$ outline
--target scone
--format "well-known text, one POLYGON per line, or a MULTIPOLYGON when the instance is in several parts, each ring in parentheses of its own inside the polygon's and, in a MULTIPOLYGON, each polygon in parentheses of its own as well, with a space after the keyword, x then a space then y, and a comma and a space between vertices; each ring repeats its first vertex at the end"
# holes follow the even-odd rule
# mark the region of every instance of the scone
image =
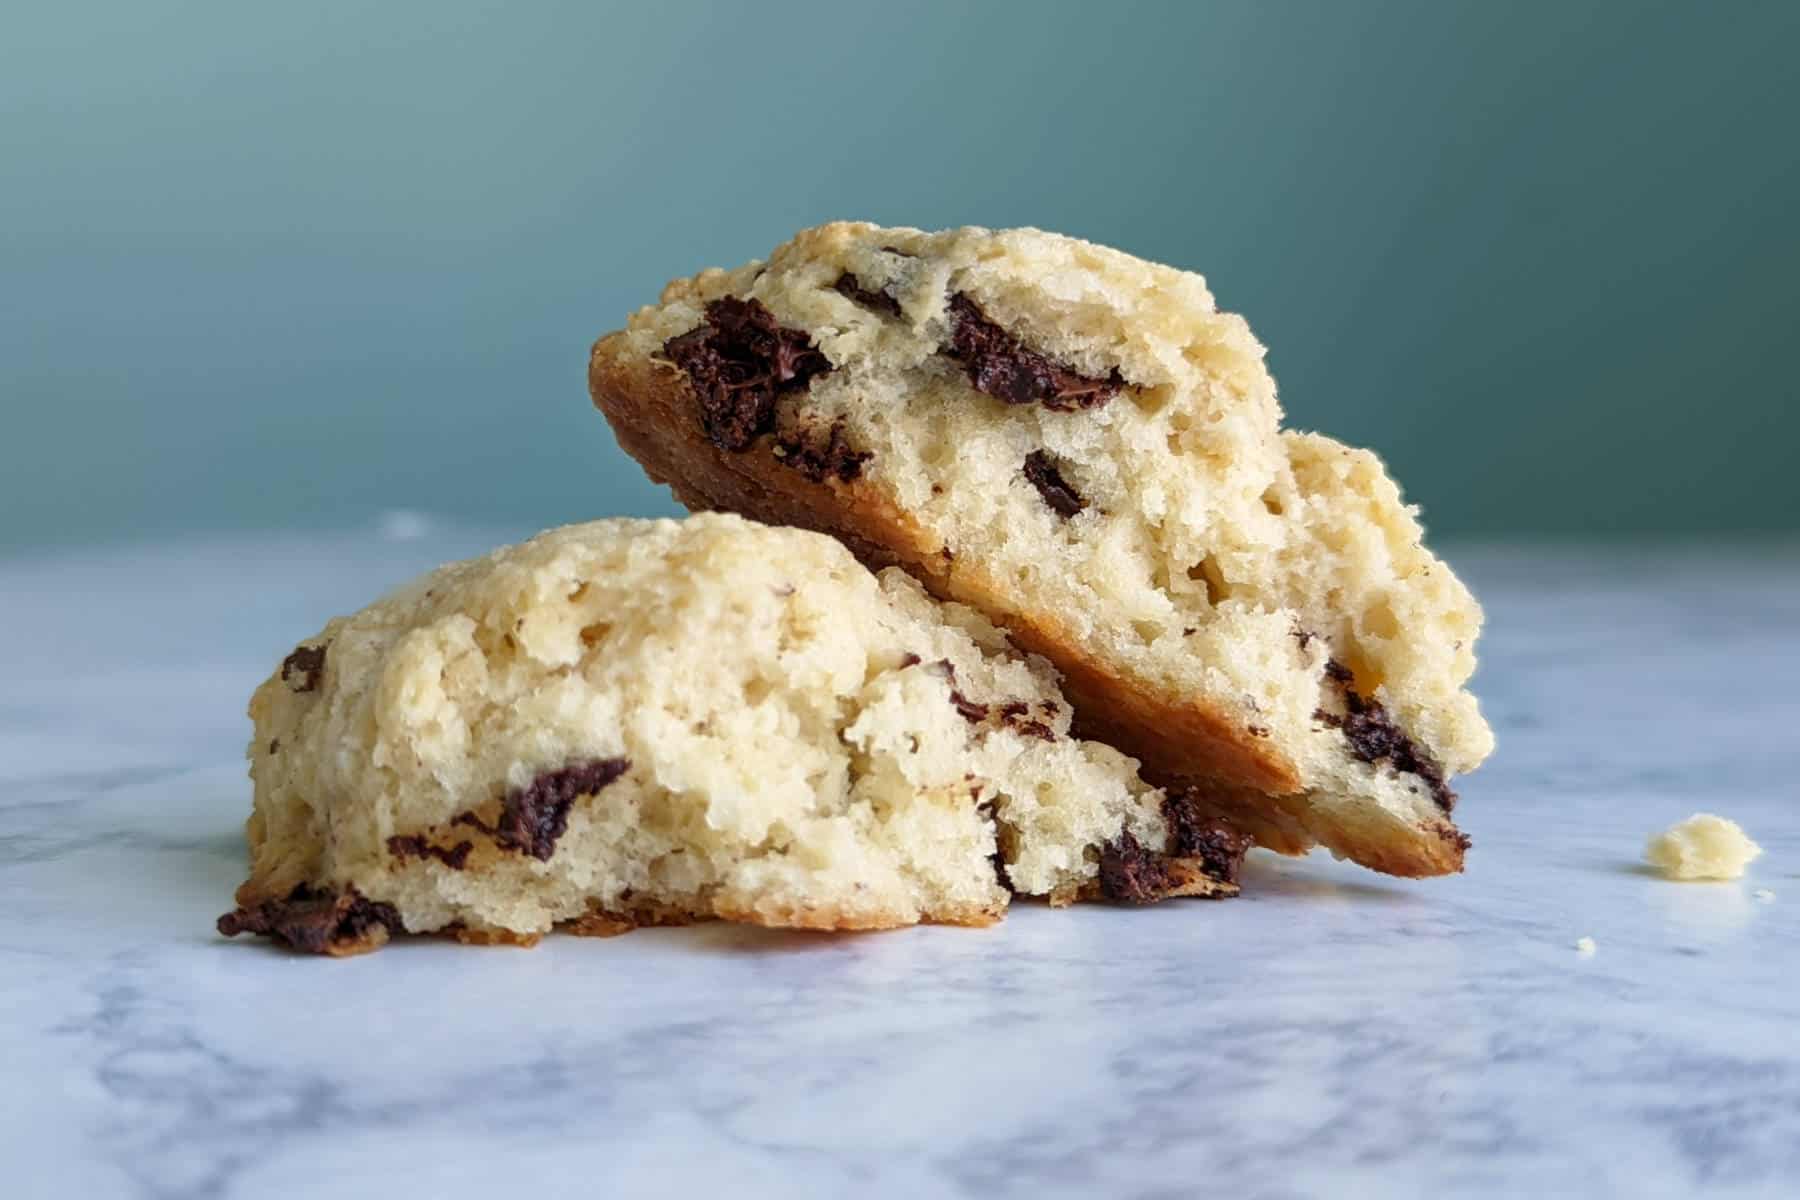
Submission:
POLYGON ((590 391, 624 447, 692 509, 724 509, 835 534, 871 565, 901 564, 939 595, 975 606, 1061 670, 1080 733, 1118 746, 1158 779, 1201 784, 1205 802, 1275 849, 1297 853, 1316 843, 1383 872, 1422 876, 1460 870, 1467 841, 1453 823, 1451 776, 1478 766, 1493 744, 1467 683, 1482 613, 1462 583, 1421 545, 1421 529, 1376 457, 1317 435, 1285 430, 1262 350, 1241 318, 1218 311, 1201 277, 1044 231, 964 229, 935 233, 836 223, 802 233, 763 262, 677 281, 592 351, 590 391))
POLYGON ((980 925, 999 919, 1015 891, 1063 903, 1085 897, 1144 902, 1172 895, 1229 896, 1247 840, 1205 820, 1182 795, 1149 787, 1118 751, 1068 736, 1070 713, 1050 669, 969 608, 935 601, 901 570, 872 575, 832 538, 710 514, 682 522, 613 520, 555 530, 481 559, 445 566, 351 617, 336 619, 293 651, 253 696, 251 871, 220 931, 265 933, 301 949, 340 955, 376 947, 394 933, 454 932, 466 940, 529 942, 558 925, 585 934, 709 918, 809 929, 877 929, 925 921, 980 925))

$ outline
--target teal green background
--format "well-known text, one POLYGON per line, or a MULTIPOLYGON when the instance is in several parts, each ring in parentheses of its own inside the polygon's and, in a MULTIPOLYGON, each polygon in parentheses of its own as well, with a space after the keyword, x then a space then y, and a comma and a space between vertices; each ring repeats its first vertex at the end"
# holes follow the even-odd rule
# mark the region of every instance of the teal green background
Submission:
POLYGON ((1198 270, 1267 343, 1291 422, 1379 449, 1437 533, 1481 537, 1699 535, 1800 528, 1800 412, 1792 379, 1800 312, 1800 5, 1743 3, 436 4, 36 4, 10 13, 0 50, 0 548, 120 540, 181 532, 358 526, 395 507, 524 527, 672 507, 618 451, 584 394, 586 347, 675 275, 758 257, 798 228, 839 216, 924 226, 1037 224, 1198 270))

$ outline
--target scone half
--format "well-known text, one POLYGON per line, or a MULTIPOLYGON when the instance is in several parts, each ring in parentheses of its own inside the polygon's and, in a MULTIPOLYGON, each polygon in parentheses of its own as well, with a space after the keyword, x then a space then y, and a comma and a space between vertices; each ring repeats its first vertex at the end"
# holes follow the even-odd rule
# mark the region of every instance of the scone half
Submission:
POLYGON ((616 520, 558 529, 483 558, 446 566, 303 641, 253 695, 251 871, 220 931, 265 934, 298 949, 340 955, 375 948, 397 933, 451 933, 470 941, 530 942, 555 928, 594 935, 711 918, 811 930, 881 929, 926 922, 979 925, 999 920, 1014 894, 1145 903, 1173 896, 1230 896, 1247 842, 1177 793, 1149 786, 1117 750, 1069 735, 1070 710, 1047 663, 1018 651, 1002 631, 968 608, 936 601, 899 569, 875 577, 830 537, 705 514, 683 522, 616 520))
POLYGON ((1418 522, 1373 454, 1281 427, 1274 386, 1244 320, 1218 311, 1200 276, 1036 230, 925 232, 840 223, 804 232, 759 263, 671 282, 659 301, 593 347, 589 390, 624 448, 690 508, 728 510, 837 535, 870 565, 901 564, 937 594, 978 608, 1059 669, 1081 734, 1119 746, 1159 779, 1198 787, 1206 802, 1279 851, 1300 852, 1316 843, 1383 872, 1423 876, 1460 870, 1467 841, 1453 823, 1450 776, 1473 769, 1491 751, 1492 737, 1467 689, 1482 613, 1455 575, 1423 547, 1418 522))

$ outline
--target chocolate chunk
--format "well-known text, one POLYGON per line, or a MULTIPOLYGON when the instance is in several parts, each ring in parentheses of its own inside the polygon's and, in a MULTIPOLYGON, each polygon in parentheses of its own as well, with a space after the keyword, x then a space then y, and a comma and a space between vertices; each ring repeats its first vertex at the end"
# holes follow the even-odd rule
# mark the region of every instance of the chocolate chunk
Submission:
POLYGON ((978 724, 986 720, 990 711, 988 706, 971 700, 961 693, 956 684, 956 674, 954 666, 948 659, 940 659, 931 664, 932 669, 950 682, 950 701, 962 717, 973 724, 978 724))
POLYGON ((267 746, 267 753, 272 756, 278 753, 280 748, 280 741, 277 737, 270 740, 267 746))
POLYGON ((280 669, 280 677, 295 693, 306 693, 316 690, 322 678, 329 643, 323 643, 317 646, 299 646, 283 660, 280 669))
POLYGON ((956 687, 952 686, 950 693, 951 702, 961 716, 971 723, 981 723, 987 718, 989 710, 986 705, 972 701, 963 695, 956 687))
POLYGON ((908 652, 904 655, 899 666, 903 669, 919 664, 922 661, 919 655, 908 652))
POLYGON ((1238 832, 1223 821, 1205 814, 1196 794, 1190 789, 1165 793, 1161 809, 1169 832, 1168 854, 1175 857, 1199 860, 1207 874, 1227 882, 1237 882, 1244 858, 1252 844, 1252 838, 1238 832))
POLYGON ((999 887, 1010 895, 1016 895, 1016 890, 1010 878, 1004 855, 1001 850, 997 849, 988 857, 994 872, 996 881, 999 887))
POLYGON ((377 948, 392 933, 404 932, 398 911, 390 904, 367 900, 354 887, 338 892, 312 888, 302 883, 284 899, 267 901, 249 908, 239 908, 219 918, 216 929, 226 938, 245 933, 267 936, 300 952, 341 955, 377 948))
POLYGON ((1085 376, 1027 348, 1015 337, 987 318, 977 304, 963 293, 950 296, 951 342, 943 352, 960 363, 974 388, 1009 404, 1041 403, 1054 411, 1072 411, 1103 406, 1124 387, 1124 380, 1116 370, 1103 380, 1085 376))
POLYGON ((1001 705, 997 711, 1001 724, 1022 736, 1052 742, 1056 740, 1056 734, 1050 725, 1031 716, 1029 703, 1019 700, 1014 700, 1001 705))
POLYGON ((1099 865, 1099 883, 1102 896, 1111 900, 1135 904, 1150 904, 1162 899, 1170 889, 1172 882, 1164 856, 1145 849, 1129 831, 1122 831, 1118 839, 1102 847, 1099 865))
POLYGON ((1047 505, 1066 521, 1086 508, 1085 498, 1064 479, 1050 455, 1045 450, 1035 450, 1024 459, 1023 472, 1025 477, 1037 490, 1047 505))
POLYGON ((843 421, 839 420, 832 425, 826 438, 799 436, 778 439, 779 460, 785 465, 798 471, 811 482, 819 483, 830 477, 847 483, 860 476, 863 466, 873 455, 869 452, 852 450, 845 437, 843 421))
POLYGON ((1351 687, 1353 673, 1334 658, 1326 663, 1325 676, 1340 685, 1347 711, 1341 715, 1318 709, 1312 715, 1324 724, 1342 731, 1354 756, 1369 764, 1386 761, 1397 771, 1414 775, 1425 783, 1436 805, 1447 814, 1453 811, 1457 798, 1437 761, 1394 723, 1389 713, 1379 701, 1364 698, 1351 687))
POLYGON ((710 442, 721 449, 740 453, 773 427, 777 397, 807 389, 813 378, 831 370, 831 364, 811 343, 805 332, 780 326, 770 311, 757 300, 726 297, 708 303, 705 310, 706 325, 666 341, 663 353, 687 374, 698 398, 700 423, 710 442))
POLYGON ((500 818, 490 827, 471 811, 460 814, 450 823, 471 826, 489 834, 501 848, 527 854, 546 862, 554 854, 555 844, 566 831, 568 814, 577 797, 598 793, 628 771, 630 763, 625 757, 585 761, 541 774, 524 787, 510 790, 503 799, 500 818))
POLYGON ((871 291, 862 287, 854 275, 847 272, 841 274, 832 286, 839 294, 864 307, 898 318, 902 310, 898 301, 884 291, 871 291))
POLYGON ((434 844, 424 835, 396 835, 388 838, 386 845, 390 854, 401 859, 409 857, 434 858, 453 870, 462 870, 473 847, 471 842, 465 840, 448 849, 434 844))

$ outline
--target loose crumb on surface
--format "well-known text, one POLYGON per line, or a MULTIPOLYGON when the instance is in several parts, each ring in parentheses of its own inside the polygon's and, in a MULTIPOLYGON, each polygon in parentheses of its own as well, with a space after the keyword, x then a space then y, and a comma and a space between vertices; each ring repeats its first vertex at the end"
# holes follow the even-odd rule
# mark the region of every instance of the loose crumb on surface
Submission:
POLYGON ((1746 866, 1763 852, 1734 821, 1713 814, 1697 813, 1653 837, 1646 846, 1645 855, 1648 862, 1669 878, 1679 880, 1729 880, 1741 877, 1746 866))
POLYGON ((1765 888, 1754 889, 1752 894, 1755 899, 1762 903, 1769 903, 1775 900, 1776 894, 1773 890, 1765 888))
POLYGON ((1578 954, 1584 957, 1592 957, 1597 951, 1597 944, 1593 938, 1585 936, 1574 942, 1574 947, 1578 954))

